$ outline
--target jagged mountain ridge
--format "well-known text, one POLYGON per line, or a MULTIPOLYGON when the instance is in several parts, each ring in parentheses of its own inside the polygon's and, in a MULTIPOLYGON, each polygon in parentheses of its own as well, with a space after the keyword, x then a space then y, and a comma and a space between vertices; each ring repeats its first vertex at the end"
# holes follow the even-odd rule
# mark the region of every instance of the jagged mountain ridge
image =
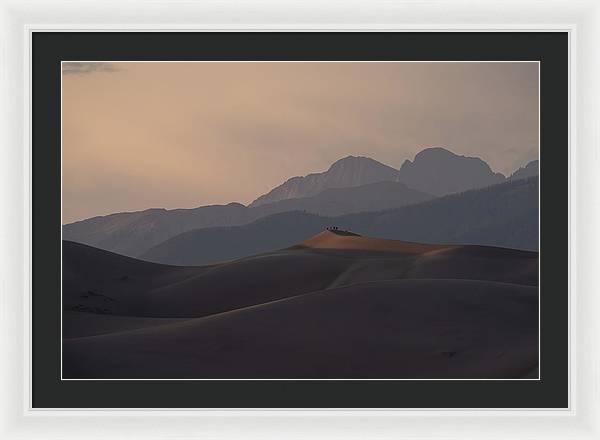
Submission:
POLYGON ((290 246, 333 225, 365 236, 425 243, 460 244, 474 244, 528 250, 538 250, 538 179, 531 178, 514 181, 443 197, 391 210, 353 214, 335 217, 325 217, 298 211, 280 213, 262 218, 252 223, 236 227, 207 228, 189 231, 159 244, 143 254, 140 258, 158 263, 180 265, 202 265, 244 257, 290 246))
MULTIPOLYGON (((190 209, 151 209, 143 211, 119 213, 84 220, 63 226, 63 238, 136 258, 155 245, 187 231, 202 228, 244 225, 268 215, 288 211, 301 210, 320 215, 335 216, 364 211, 376 211, 399 207, 429 199, 434 194, 415 187, 424 187, 435 192, 454 192, 463 191, 465 186, 486 186, 504 180, 504 176, 492 172, 488 165, 480 159, 459 156, 443 148, 430 148, 416 155, 412 165, 404 165, 400 171, 369 158, 349 156, 336 162, 325 172, 291 179, 286 182, 304 182, 287 186, 287 190, 282 189, 286 184, 281 185, 266 195, 259 197, 260 203, 247 207, 239 203, 206 206, 190 209), (448 158, 452 158, 445 173, 437 171, 432 179, 435 185, 423 185, 415 178, 415 169, 428 165, 430 169, 436 170, 440 165, 430 166, 432 161, 442 163, 448 158), (269 203, 267 196, 275 191, 275 198, 299 194, 300 190, 310 192, 329 185, 334 187, 323 189, 308 197, 286 198, 269 203), (473 183, 464 184, 464 176, 479 176, 473 183), (478 171, 464 172, 465 164, 478 171), (361 185, 354 184, 372 180, 377 181, 361 185)), ((511 174, 510 180, 515 180, 537 171, 537 160, 511 174)))
POLYGON ((348 188, 331 188, 311 197, 284 200, 255 207, 247 207, 238 203, 201 207, 193 209, 178 209, 174 210, 156 209, 131 213, 122 213, 101 217, 97 217, 68 225, 63 227, 63 238, 136 258, 151 247, 181 233, 198 228, 242 225, 272 214, 288 211, 302 210, 310 213, 326 215, 340 215, 358 212, 380 210, 397 207, 430 199, 433 196, 408 188, 400 182, 379 182, 372 184, 348 188))
POLYGON ((325 172, 293 177, 252 202, 248 207, 254 207, 282 200, 307 197, 315 195, 324 190, 332 188, 353 187, 384 181, 394 181, 398 170, 370 158, 364 157, 349 156, 337 161, 325 172))
POLYGON ((506 177, 500 173, 494 173, 486 162, 479 158, 457 155, 444 148, 438 147, 424 149, 416 155, 413 161, 406 160, 401 167, 398 174, 398 180, 410 187, 433 195, 440 196, 492 185, 503 182, 506 177))
POLYGON ((539 162, 540 161, 536 160, 531 161, 523 167, 521 167, 510 175, 509 180, 517 180, 531 177, 539 175, 539 162))

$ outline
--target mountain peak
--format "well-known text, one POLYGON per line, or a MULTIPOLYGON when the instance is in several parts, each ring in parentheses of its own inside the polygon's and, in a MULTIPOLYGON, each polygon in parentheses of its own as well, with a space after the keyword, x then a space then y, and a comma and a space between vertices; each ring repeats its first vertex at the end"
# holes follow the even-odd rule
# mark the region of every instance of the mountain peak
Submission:
POLYGON ((348 161, 358 160, 362 159, 366 159, 370 160, 372 159, 363 156, 359 156, 349 155, 335 161, 334 164, 341 162, 348 161))
POLYGON ((349 155, 334 162, 329 168, 327 172, 338 169, 342 168, 351 167, 369 166, 376 167, 387 166, 371 158, 363 156, 355 156, 349 155))
POLYGON ((480 158, 458 155, 442 146, 427 148, 416 154, 413 161, 407 160, 403 163, 398 176, 398 180, 410 187, 424 192, 439 196, 487 186, 502 182, 506 179, 502 174, 493 172, 487 163, 480 158))
POLYGON ((364 161, 374 161, 374 160, 367 157, 361 156, 357 156, 349 155, 335 161, 331 166, 332 167, 338 164, 343 163, 350 163, 364 161))
POLYGON ((517 180, 531 177, 539 175, 539 160, 532 160, 523 167, 521 167, 511 174, 509 178, 511 180, 517 180))
POLYGON ((373 159, 360 156, 347 156, 336 161, 325 172, 309 174, 303 177, 297 176, 286 181, 266 194, 256 199, 249 207, 253 207, 288 199, 309 197, 330 188, 342 188, 359 186, 386 181, 395 181, 398 171, 373 159))
POLYGON ((466 157, 464 156, 460 156, 453 152, 443 147, 433 147, 425 148, 415 155, 415 161, 419 159, 423 159, 429 157, 438 157, 442 156, 453 157, 466 157))
POLYGON ((412 161, 410 159, 406 159, 403 164, 401 168, 410 166, 414 163, 425 161, 437 160, 461 158, 465 158, 465 156, 461 156, 443 147, 430 147, 422 150, 417 153, 412 161))
POLYGON ((415 155, 414 162, 426 160, 468 160, 478 162, 482 164, 491 170, 491 169, 487 163, 478 157, 460 155, 453 152, 443 147, 431 147, 425 149, 421 151, 415 155))

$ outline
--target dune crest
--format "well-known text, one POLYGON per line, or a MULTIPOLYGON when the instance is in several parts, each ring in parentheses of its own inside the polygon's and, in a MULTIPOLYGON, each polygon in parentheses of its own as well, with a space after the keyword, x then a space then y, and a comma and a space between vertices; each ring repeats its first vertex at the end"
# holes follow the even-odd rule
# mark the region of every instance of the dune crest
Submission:
POLYGON ((356 250, 383 252, 397 252, 417 254, 439 250, 451 249, 457 246, 450 245, 437 245, 376 238, 366 237, 346 231, 334 231, 326 230, 304 241, 295 247, 317 249, 333 249, 356 250))
POLYGON ((538 253, 519 250, 467 245, 435 245, 366 237, 332 227, 295 246, 211 266, 191 267, 169 266, 145 262, 69 241, 63 241, 63 378, 204 378, 272 378, 276 379, 377 378, 517 378, 537 374, 538 348, 538 253))

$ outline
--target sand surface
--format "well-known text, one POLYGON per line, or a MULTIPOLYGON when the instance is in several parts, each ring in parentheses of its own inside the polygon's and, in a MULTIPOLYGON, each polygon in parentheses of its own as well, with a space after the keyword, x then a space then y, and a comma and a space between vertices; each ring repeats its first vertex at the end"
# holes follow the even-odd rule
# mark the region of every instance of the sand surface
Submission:
POLYGON ((338 234, 326 231, 292 248, 205 267, 181 267, 157 265, 70 242, 63 242, 63 307, 63 377, 80 378, 515 378, 529 376, 538 369, 538 253, 490 247, 429 245, 338 234))

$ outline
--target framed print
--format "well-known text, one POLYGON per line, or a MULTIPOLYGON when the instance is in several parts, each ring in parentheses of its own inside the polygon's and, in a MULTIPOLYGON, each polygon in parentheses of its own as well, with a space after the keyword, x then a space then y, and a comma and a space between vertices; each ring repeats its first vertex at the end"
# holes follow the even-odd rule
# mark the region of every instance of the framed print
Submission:
MULTIPOLYGON (((110 400, 130 386, 155 390, 159 407, 303 407, 568 407, 566 308, 567 252, 542 255, 546 236, 566 245, 566 216, 560 214, 567 199, 566 163, 567 147, 567 33, 285 33, 33 33, 33 88, 41 94, 33 97, 34 169, 39 169, 35 139, 60 140, 60 148, 46 148, 38 155, 46 170, 62 170, 52 181, 40 180, 39 193, 47 203, 55 199, 63 218, 55 239, 48 240, 34 256, 34 284, 43 261, 61 262, 56 295, 33 293, 33 308, 46 309, 39 322, 52 317, 53 301, 59 326, 34 323, 34 341, 33 406, 116 406, 110 400), (47 95, 43 79, 60 78, 61 94, 47 95), (59 127, 36 123, 51 120, 50 105, 61 111, 59 127), (53 49, 70 53, 55 72, 53 49), (134 55, 144 43, 154 50, 137 61, 134 55), (209 50, 172 52, 187 45, 209 50), (397 50, 401 47, 418 47, 418 54, 397 50), (58 366, 60 382, 49 380, 58 366), (502 46, 517 48, 507 58, 502 46), (53 340, 59 358, 52 362, 53 340), (414 395, 428 396, 418 406, 414 395), (94 47, 108 54, 99 59, 94 47), (541 95, 547 111, 540 113, 541 95), (49 328, 60 330, 55 340, 49 328)), ((34 220, 34 237, 50 232, 50 220, 40 213, 34 220)), ((51 283, 40 273, 39 285, 51 283)))
MULTIPOLYGON (((374 26, 245 27, 241 26, 153 27, 150 18, 138 28, 34 26, 20 8, 27 36, 6 29, 10 62, 28 60, 5 78, 9 96, 21 97, 25 122, 7 112, 7 146, 22 133, 28 144, 7 149, 7 164, 19 160, 26 168, 7 167, 5 188, 18 191, 8 199, 24 217, 6 249, 18 249, 19 264, 6 257, 14 291, 7 295, 6 305, 22 303, 23 323, 4 320, 8 354, 24 349, 24 365, 6 366, 5 378, 23 377, 9 385, 25 409, 10 420, 15 429, 35 431, 45 424, 52 435, 63 436, 55 416, 69 417, 80 432, 103 416, 108 421, 101 434, 167 435, 177 419, 184 421, 178 433, 200 432, 219 437, 280 437, 282 419, 300 436, 367 436, 379 425, 390 438, 400 435, 462 438, 461 425, 473 423, 473 436, 562 437, 573 431, 581 438, 597 438, 592 416, 597 406, 593 388, 597 350, 590 345, 596 330, 592 283, 595 205, 584 201, 598 188, 591 177, 595 158, 584 142, 595 140, 588 116, 596 113, 598 54, 590 54, 592 3, 571 8, 575 25, 525 27, 476 27, 374 26), (322 418, 332 423, 309 429, 301 421, 322 418), (143 427, 153 413, 154 433, 143 427), (335 419, 354 426, 350 434, 335 419)), ((166 21, 175 10, 158 3, 166 21)), ((412 10, 401 3, 394 13, 412 10)))

